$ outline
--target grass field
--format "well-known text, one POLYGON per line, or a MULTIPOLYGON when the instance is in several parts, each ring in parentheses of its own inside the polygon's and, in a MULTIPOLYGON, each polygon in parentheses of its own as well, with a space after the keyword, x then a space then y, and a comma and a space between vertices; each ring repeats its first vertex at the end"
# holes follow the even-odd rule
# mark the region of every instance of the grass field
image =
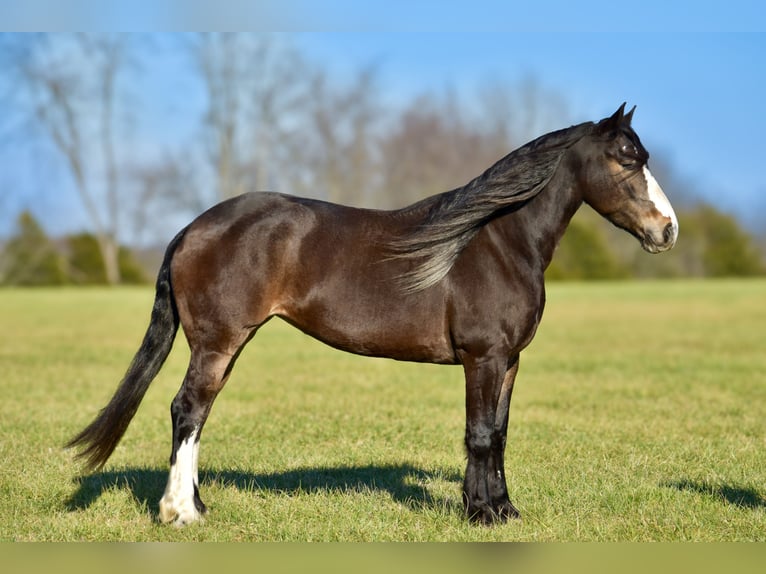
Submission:
POLYGON ((465 460, 462 444, 464 418, 462 369, 355 357, 324 347, 277 320, 267 325, 244 352, 206 427, 201 446, 202 496, 211 511, 205 523, 177 530, 157 523, 157 502, 164 488, 170 444, 169 403, 181 382, 188 354, 182 336, 111 461, 101 473, 80 477, 77 465, 60 446, 106 403, 142 338, 153 297, 150 288, 0 291, 0 362, 3 394, 0 403, 0 540, 198 540, 403 541, 766 540, 766 281, 549 284, 546 314, 536 339, 524 354, 511 411, 507 465, 511 497, 524 519, 492 528, 468 525, 461 515, 460 489, 465 460))

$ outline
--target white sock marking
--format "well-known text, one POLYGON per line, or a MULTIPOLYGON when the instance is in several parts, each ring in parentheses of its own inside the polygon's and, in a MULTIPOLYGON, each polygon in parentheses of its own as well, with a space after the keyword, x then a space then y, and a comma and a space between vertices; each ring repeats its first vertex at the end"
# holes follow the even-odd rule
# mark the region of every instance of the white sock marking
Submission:
POLYGON ((193 484, 199 488, 198 464, 199 456, 199 442, 196 438, 196 432, 195 435, 195 439, 193 443, 192 460, 192 468, 193 484))
POLYGON ((199 519, 200 515, 194 504, 194 486, 198 484, 198 473, 197 468, 199 444, 196 440, 197 430, 195 429, 181 444, 177 450, 175 462, 171 467, 167 485, 163 496, 160 502, 160 517, 163 522, 175 521, 178 526, 183 525, 199 519))

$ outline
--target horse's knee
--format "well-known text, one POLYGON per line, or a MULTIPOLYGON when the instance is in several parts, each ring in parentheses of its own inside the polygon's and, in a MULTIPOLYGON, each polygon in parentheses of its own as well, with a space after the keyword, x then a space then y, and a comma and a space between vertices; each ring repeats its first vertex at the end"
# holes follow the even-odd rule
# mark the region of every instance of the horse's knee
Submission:
POLYGON ((472 427, 469 425, 466 430, 465 443, 468 452, 474 455, 485 455, 489 453, 493 444, 492 432, 488 429, 481 427, 472 427))

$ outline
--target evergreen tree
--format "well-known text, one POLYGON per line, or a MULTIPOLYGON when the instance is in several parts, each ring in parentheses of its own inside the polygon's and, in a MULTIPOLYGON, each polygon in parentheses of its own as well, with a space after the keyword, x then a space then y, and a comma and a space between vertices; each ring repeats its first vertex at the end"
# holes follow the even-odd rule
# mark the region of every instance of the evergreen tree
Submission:
POLYGON ((142 284, 147 282, 147 277, 142 267, 136 260, 131 250, 125 247, 120 247, 118 254, 118 263, 120 271, 121 280, 123 284, 142 284))
POLYGON ((67 243, 69 252, 68 261, 68 272, 72 282, 81 285, 88 285, 105 284, 107 281, 105 267, 98 243, 94 235, 87 233, 81 233, 67 237, 67 243))
POLYGON ((62 259, 57 253, 43 229, 34 217, 29 211, 24 211, 18 217, 16 229, 16 233, 5 246, 5 258, 4 283, 9 285, 24 286, 59 285, 66 282, 62 259))
MULTIPOLYGON (((67 242, 69 250, 69 274, 72 282, 83 285, 108 284, 107 276, 103 258, 99 246, 97 238, 91 233, 81 233, 67 237, 67 242)), ((124 247, 119 247, 118 262, 122 282, 132 284, 144 283, 146 279, 141 267, 135 260, 130 250, 124 247)))
POLYGON ((624 278, 628 275, 627 270, 617 259, 597 227, 574 219, 570 224, 554 256, 553 260, 546 273, 547 279, 567 279, 580 280, 624 278))
POLYGON ((760 254, 753 240, 738 224, 734 217, 720 212, 710 206, 704 205, 699 208, 697 217, 704 234, 704 249, 702 257, 707 276, 717 277, 728 276, 751 276, 764 273, 764 268, 760 254))

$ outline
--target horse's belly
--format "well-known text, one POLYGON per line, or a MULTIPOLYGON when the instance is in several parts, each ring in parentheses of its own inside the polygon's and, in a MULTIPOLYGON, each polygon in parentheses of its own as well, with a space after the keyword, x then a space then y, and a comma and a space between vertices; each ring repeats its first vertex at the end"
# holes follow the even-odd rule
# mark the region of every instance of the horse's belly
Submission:
POLYGON ((409 312, 401 309, 380 309, 375 306, 356 311, 351 305, 337 308, 320 307, 303 309, 300 313, 285 312, 281 317, 307 334, 333 347, 356 354, 400 360, 444 364, 455 364, 455 355, 447 331, 438 317, 409 312))

